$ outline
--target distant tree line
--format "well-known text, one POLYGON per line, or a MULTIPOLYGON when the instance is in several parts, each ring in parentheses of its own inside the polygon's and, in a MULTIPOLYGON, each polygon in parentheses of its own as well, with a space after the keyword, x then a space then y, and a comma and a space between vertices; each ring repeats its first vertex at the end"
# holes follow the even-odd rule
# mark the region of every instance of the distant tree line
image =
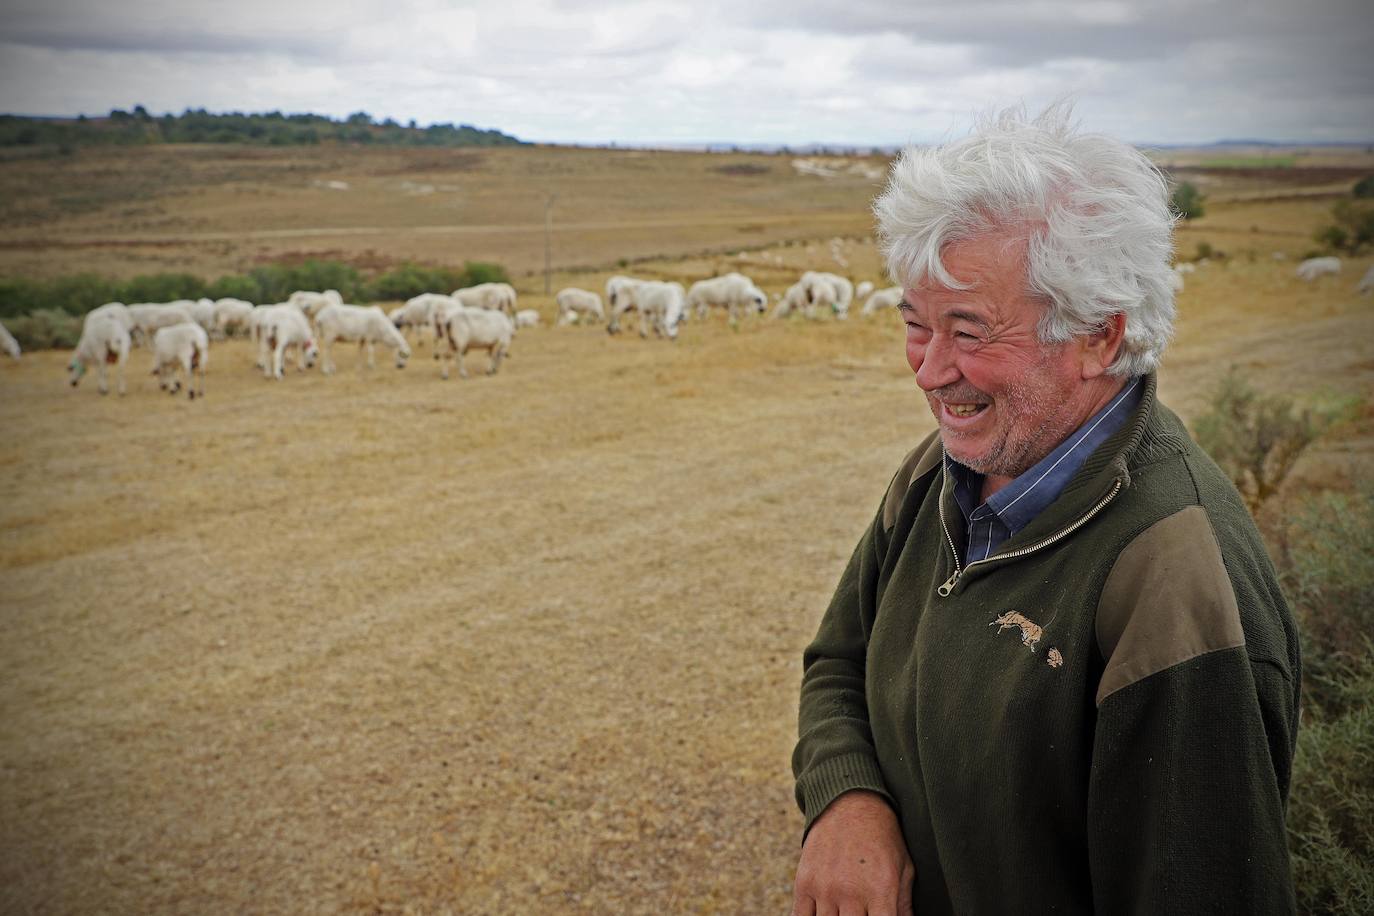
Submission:
POLYGON ((495 129, 484 130, 467 124, 437 123, 422 128, 412 119, 405 126, 389 118, 379 122, 361 110, 340 121, 316 114, 250 113, 211 113, 202 108, 154 117, 140 104, 130 111, 115 109, 106 117, 63 119, 0 115, 0 147, 52 145, 68 149, 85 145, 142 145, 168 143, 213 143, 281 146, 341 143, 425 147, 496 146, 521 145, 525 142, 495 129))

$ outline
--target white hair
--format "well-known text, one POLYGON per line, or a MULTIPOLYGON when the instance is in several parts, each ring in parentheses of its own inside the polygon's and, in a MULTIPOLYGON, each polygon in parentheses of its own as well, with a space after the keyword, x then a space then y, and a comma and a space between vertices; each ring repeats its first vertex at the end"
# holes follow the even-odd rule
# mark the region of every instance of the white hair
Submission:
POLYGON ((890 275, 909 288, 928 277, 949 288, 963 288, 945 269, 940 253, 948 243, 986 235, 1014 233, 1027 239, 1027 291, 1048 304, 1037 330, 1042 343, 1062 342, 1102 327, 1109 317, 1120 312, 1127 318, 1122 349, 1109 372, 1125 378, 1155 370, 1172 331, 1175 297, 1170 283, 1173 223, 1166 180, 1141 152, 1111 137, 1078 132, 1069 103, 1060 102, 1031 120, 1020 106, 982 117, 969 137, 937 147, 906 149, 892 167, 886 188, 873 205, 890 275))

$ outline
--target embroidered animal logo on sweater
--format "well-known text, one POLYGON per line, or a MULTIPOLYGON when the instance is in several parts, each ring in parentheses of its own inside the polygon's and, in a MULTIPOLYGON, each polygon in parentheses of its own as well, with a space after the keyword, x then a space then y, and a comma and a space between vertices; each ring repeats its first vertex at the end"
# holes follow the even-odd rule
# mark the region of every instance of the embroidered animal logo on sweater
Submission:
POLYGON ((999 634, 1005 630, 1012 628, 1019 628, 1023 644, 1032 651, 1043 636, 1043 628, 1016 611, 1010 611, 1003 614, 990 623, 989 626, 997 626, 999 634))

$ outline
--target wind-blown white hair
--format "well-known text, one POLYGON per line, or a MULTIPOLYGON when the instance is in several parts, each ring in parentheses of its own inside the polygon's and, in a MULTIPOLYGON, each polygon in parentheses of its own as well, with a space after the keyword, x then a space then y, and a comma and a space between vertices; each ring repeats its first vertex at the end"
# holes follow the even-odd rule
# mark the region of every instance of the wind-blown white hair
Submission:
POLYGON ((1126 315, 1125 340, 1110 373, 1125 378, 1154 370, 1171 335, 1175 309, 1170 282, 1173 222, 1166 180, 1141 152, 1104 134, 1081 133, 1072 119, 1072 105, 1061 101, 1031 120, 1021 105, 982 117, 968 137, 938 147, 907 148, 893 165, 884 191, 874 203, 879 237, 890 275, 909 288, 928 277, 949 288, 963 288, 945 269, 940 253, 948 243, 991 234, 1014 234, 1028 239, 1027 269, 1029 293, 1048 304, 1037 330, 1042 342, 1063 342, 1101 327, 1113 313, 1126 315))

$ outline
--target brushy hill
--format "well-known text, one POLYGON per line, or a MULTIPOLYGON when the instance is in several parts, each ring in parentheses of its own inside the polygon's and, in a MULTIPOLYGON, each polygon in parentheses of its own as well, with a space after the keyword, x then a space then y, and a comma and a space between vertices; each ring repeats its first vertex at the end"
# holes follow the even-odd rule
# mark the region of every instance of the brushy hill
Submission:
POLYGON ((423 147, 496 146, 522 145, 524 141, 494 129, 481 129, 467 124, 437 123, 422 128, 413 120, 404 126, 389 118, 377 123, 367 112, 358 111, 342 121, 311 113, 287 114, 277 111, 262 113, 211 113, 202 108, 154 117, 140 104, 131 112, 115 109, 105 118, 50 119, 8 115, 0 116, 0 146, 142 145, 164 143, 233 143, 280 146, 309 145, 332 142, 423 147))

